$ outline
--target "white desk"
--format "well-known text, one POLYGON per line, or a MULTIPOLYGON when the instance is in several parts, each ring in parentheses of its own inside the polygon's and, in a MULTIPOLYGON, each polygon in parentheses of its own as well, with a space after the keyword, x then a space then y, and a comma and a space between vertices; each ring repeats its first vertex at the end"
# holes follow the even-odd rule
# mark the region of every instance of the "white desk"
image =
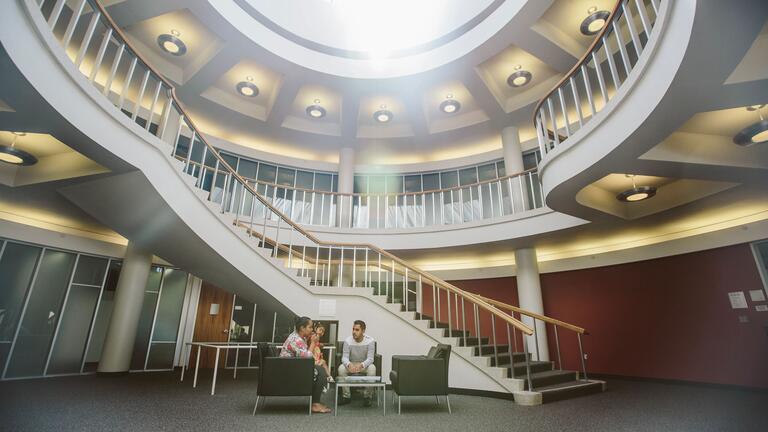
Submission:
POLYGON ((219 360, 221 350, 235 349, 235 361, 233 379, 236 379, 238 359, 240 349, 258 349, 258 345, 250 343, 224 342, 187 342, 186 345, 188 347, 187 354, 184 358, 182 364, 182 368, 180 381, 184 380, 185 371, 187 368, 187 363, 193 346, 197 346, 197 352, 193 384, 193 388, 196 388, 199 366, 201 350, 203 347, 217 350, 212 380, 211 395, 215 395, 215 388, 216 384, 219 360))

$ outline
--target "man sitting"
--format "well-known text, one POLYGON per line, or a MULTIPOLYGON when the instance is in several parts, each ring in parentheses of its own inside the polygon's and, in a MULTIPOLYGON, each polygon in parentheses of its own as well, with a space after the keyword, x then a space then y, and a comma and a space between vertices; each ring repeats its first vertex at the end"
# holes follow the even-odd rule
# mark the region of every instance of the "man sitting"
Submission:
MULTIPOLYGON (((361 320, 355 320, 353 326, 352 335, 344 340, 343 347, 342 363, 338 368, 338 377, 344 378, 350 375, 359 375, 376 376, 377 371, 374 364, 375 346, 375 342, 373 338, 365 334, 366 326, 365 322, 361 320)), ((351 399, 351 392, 349 387, 342 387, 342 399, 338 404, 342 405, 350 403, 351 399)), ((371 406, 372 391, 370 387, 364 387, 364 406, 368 407, 371 406)))

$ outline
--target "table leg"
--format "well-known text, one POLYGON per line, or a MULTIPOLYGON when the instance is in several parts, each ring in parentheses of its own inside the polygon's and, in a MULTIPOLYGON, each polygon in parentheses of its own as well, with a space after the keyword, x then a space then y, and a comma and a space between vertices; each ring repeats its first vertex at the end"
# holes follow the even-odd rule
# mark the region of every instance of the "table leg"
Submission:
POLYGON ((386 416, 386 386, 382 387, 382 399, 383 411, 383 415, 386 416))
POLYGON ((335 397, 334 412, 334 416, 337 416, 338 408, 338 396, 339 388, 338 384, 336 385, 335 386, 335 397))
POLYGON ((239 355, 239 347, 237 347, 236 350, 235 360, 234 369, 233 379, 236 379, 238 363, 239 355))
POLYGON ((219 359, 220 349, 219 347, 216 347, 216 356, 213 374, 213 378, 211 391, 211 395, 215 395, 215 388, 217 375, 219 359))
POLYGON ((185 373, 185 368, 188 358, 184 356, 184 354, 187 350, 187 349, 186 345, 182 345, 182 359, 181 366, 182 366, 181 370, 181 374, 180 381, 183 382, 185 373))
POLYGON ((196 361, 195 371, 193 383, 193 388, 196 388, 197 381, 198 377, 198 373, 200 360, 201 349, 201 345, 198 345, 196 361))

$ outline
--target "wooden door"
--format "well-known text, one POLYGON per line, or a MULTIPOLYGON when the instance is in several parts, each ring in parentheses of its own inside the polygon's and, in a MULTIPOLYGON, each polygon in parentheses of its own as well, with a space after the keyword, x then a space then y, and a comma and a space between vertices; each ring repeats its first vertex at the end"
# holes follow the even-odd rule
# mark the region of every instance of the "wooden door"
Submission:
MULTIPOLYGON (((229 331, 234 295, 203 280, 199 298, 193 338, 194 342, 227 342, 229 338, 229 331), (211 306, 218 303, 218 313, 211 315, 211 306)), ((215 356, 216 350, 208 348, 201 348, 200 368, 213 368, 215 364, 215 356)), ((193 347, 190 357, 189 366, 194 367, 196 359, 197 348, 193 347)), ((220 350, 219 368, 224 368, 225 350, 220 350)))

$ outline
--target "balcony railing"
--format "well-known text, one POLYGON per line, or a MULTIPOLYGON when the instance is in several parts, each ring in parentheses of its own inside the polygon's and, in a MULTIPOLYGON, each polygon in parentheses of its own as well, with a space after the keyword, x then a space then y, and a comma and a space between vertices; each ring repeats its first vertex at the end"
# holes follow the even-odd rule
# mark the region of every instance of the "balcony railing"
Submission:
POLYGON ((638 63, 651 37, 661 8, 661 0, 619 0, 610 14, 602 31, 598 34, 586 53, 580 60, 548 94, 539 101, 534 110, 534 121, 542 157, 564 143, 597 116, 618 93, 631 77, 631 73, 638 63))
MULTIPOLYGON (((518 174, 457 187, 422 192, 383 194, 348 194, 297 188, 243 177, 247 184, 258 191, 275 207, 299 224, 306 225, 361 229, 387 229, 410 228, 460 224, 508 216, 543 207, 542 194, 537 171, 533 169, 518 174)), ((251 209, 249 203, 244 203, 242 208, 237 208, 243 185, 231 184, 225 195, 224 173, 217 165, 214 158, 209 158, 206 165, 190 161, 192 176, 203 179, 201 188, 211 193, 211 200, 222 205, 229 212, 236 212, 245 217, 250 216, 251 209)), ((268 212, 263 205, 256 203, 253 210, 258 218, 265 218, 268 212)), ((177 159, 186 160, 186 146, 176 150, 177 159)))

